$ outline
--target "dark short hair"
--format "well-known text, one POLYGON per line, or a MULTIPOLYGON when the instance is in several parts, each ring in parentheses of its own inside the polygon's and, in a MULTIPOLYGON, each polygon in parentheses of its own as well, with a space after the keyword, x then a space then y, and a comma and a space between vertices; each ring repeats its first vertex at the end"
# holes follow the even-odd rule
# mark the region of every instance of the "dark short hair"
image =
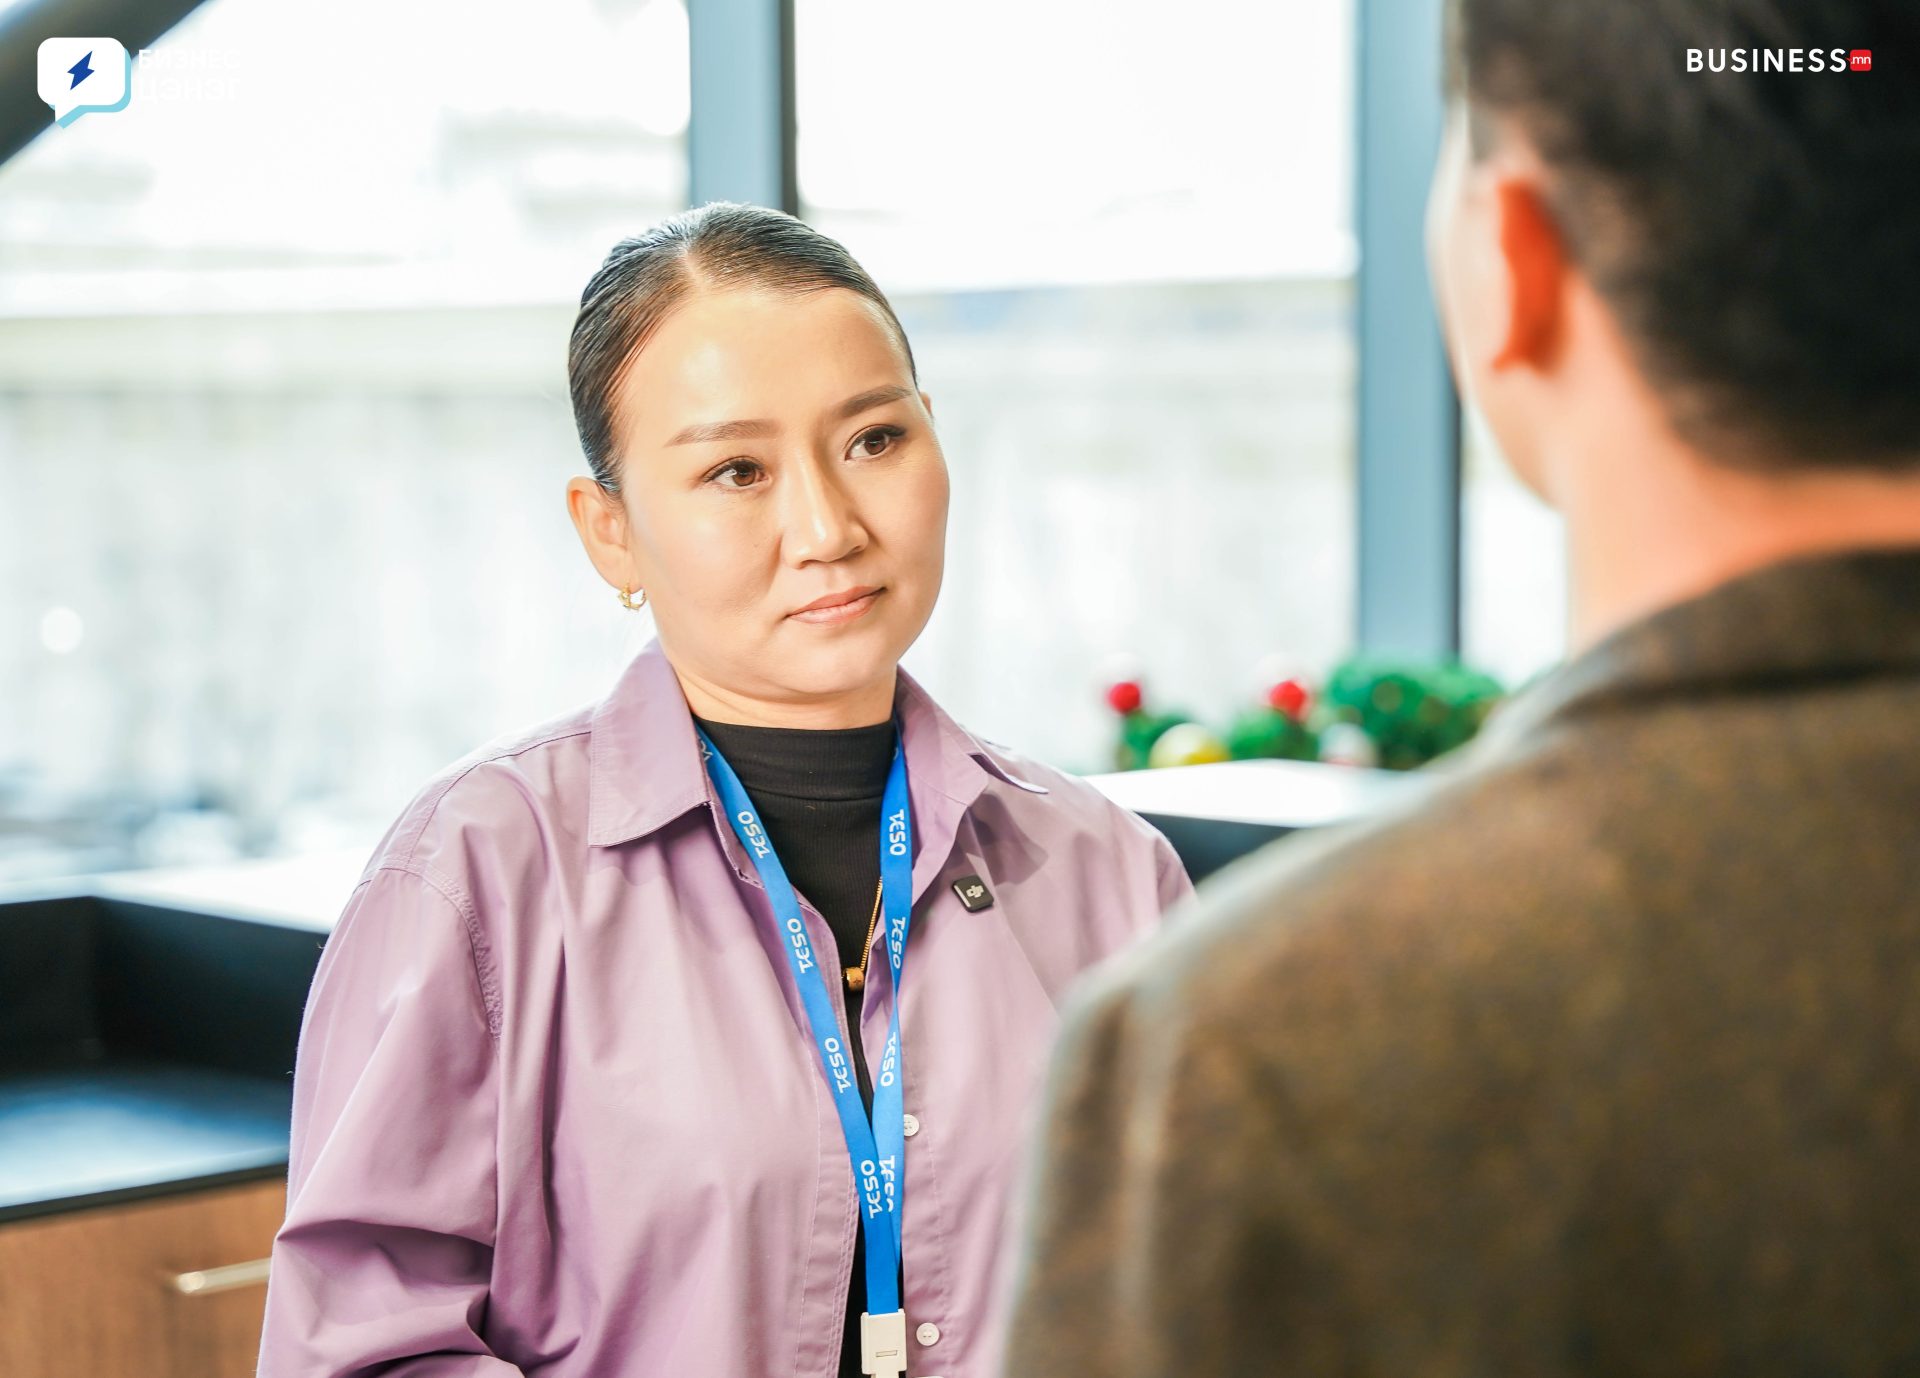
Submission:
POLYGON ((607 493, 619 494, 616 394, 626 367, 669 313, 696 290, 753 287, 800 293, 836 288, 851 290, 879 306, 917 383, 917 370, 906 335, 884 293, 840 243, 789 214, 758 206, 716 201, 676 215, 616 244, 585 286, 570 341, 568 362, 570 390, 577 431, 593 476, 607 493))
POLYGON ((1911 0, 1449 0, 1448 88, 1466 101, 1477 149, 1508 123, 1538 149, 1550 173, 1549 203, 1571 255, 1618 317, 1643 374, 1664 400, 1679 434, 1715 459, 1751 468, 1905 468, 1920 458, 1920 69, 1920 5, 1911 0), (1771 49, 1821 53, 1822 71, 1735 71, 1731 50, 1747 50, 1744 67, 1771 49), (1880 70, 1856 73, 1834 63, 1835 51, 1879 48, 1880 70), (1701 71, 1689 70, 1689 49, 1702 50, 1701 71))

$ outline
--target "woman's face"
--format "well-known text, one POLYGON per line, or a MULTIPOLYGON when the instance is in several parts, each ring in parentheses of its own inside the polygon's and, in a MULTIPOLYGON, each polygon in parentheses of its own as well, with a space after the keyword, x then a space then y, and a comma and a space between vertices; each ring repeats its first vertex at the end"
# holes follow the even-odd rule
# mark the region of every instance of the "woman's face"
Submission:
POLYGON ((818 705, 865 693, 884 718, 898 660, 926 626, 942 582, 949 483, 929 406, 879 308, 851 290, 829 289, 800 293, 729 289, 698 292, 673 310, 629 363, 613 400, 628 553, 635 582, 647 592, 662 644, 679 673, 707 690, 706 712, 748 700, 761 704, 818 705), (808 611, 823 599, 839 606, 808 611))

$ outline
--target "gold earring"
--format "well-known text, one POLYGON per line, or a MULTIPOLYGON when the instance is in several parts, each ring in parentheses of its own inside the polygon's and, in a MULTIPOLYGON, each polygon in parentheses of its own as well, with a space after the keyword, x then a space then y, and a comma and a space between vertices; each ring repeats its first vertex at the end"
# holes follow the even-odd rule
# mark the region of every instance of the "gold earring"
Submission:
POLYGON ((628 610, 637 611, 645 606, 647 596, 644 590, 640 590, 640 601, 636 602, 632 600, 631 593, 627 588, 622 587, 619 592, 619 600, 622 606, 628 610))

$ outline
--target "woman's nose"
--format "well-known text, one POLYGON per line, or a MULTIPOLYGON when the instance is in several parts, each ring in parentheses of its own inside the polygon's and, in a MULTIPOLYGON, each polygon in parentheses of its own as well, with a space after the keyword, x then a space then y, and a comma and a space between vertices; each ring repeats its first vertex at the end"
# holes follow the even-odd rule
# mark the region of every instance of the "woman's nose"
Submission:
POLYGON ((783 513, 786 554, 794 563, 829 562, 843 558, 862 546, 867 538, 849 494, 826 466, 810 460, 790 468, 794 481, 788 485, 783 513))

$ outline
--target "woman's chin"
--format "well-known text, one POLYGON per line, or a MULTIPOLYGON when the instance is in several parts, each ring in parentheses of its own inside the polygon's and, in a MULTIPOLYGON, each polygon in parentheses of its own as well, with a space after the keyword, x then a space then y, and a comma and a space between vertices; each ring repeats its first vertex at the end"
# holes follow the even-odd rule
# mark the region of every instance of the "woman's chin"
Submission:
POLYGON ((818 636, 819 627, 794 627, 795 634, 783 638, 784 644, 776 674, 792 691, 812 697, 831 697, 864 691, 893 672, 902 651, 884 626, 877 624, 867 628, 846 627, 826 637, 818 636))

